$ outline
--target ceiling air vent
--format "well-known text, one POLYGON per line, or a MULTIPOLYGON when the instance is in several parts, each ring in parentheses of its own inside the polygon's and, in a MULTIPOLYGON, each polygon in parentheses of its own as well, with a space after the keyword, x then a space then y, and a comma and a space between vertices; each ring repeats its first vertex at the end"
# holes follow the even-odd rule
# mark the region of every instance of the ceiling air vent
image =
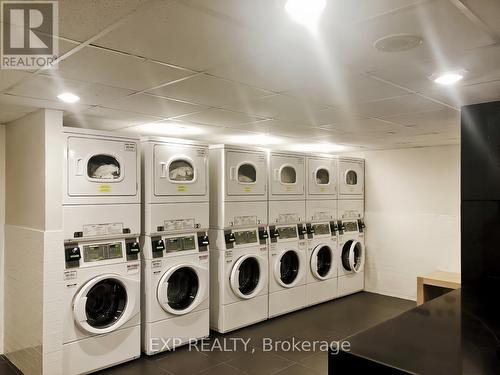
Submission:
POLYGON ((423 44, 423 40, 420 36, 409 34, 391 34, 383 37, 374 42, 374 47, 378 50, 384 52, 401 52, 416 48, 423 44))

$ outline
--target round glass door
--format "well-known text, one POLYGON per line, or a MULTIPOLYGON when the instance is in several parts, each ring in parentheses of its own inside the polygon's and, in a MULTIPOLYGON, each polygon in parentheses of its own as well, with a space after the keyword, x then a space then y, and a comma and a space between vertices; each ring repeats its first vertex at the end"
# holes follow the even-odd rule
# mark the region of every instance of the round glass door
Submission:
POLYGON ((346 184, 352 186, 357 185, 358 181, 358 177, 356 172, 352 170, 348 170, 346 174, 346 184))
POLYGON ((199 279, 197 274, 191 267, 181 267, 174 271, 167 280, 168 285, 166 291, 168 304, 173 310, 181 311, 190 307, 194 302, 198 293, 199 287, 199 279))
POLYGON ((241 164, 238 168, 237 177, 238 182, 242 183, 251 184, 255 183, 257 179, 257 173, 256 169, 253 165, 248 163, 243 163, 245 164, 241 164))
POLYGON ((329 172, 327 169, 323 168, 319 168, 316 172, 316 184, 319 185, 327 185, 330 183, 330 179, 329 172))
POLYGON ((286 184, 295 184, 297 180, 296 169, 291 166, 285 166, 281 168, 280 177, 281 183, 286 184))
POLYGON ((127 305, 127 293, 123 284, 119 281, 115 279, 104 279, 95 284, 86 294, 85 310, 87 318, 87 323, 92 327, 101 329, 110 327, 120 320, 124 312, 127 305))
POLYGON ((321 246, 318 250, 316 254, 316 264, 315 271, 319 277, 323 278, 327 277, 330 272, 332 268, 332 251, 330 247, 326 246, 321 246))
POLYGON ((363 247, 360 242, 352 240, 348 240, 344 245, 342 251, 342 262, 343 268, 347 271, 352 271, 357 273, 360 272, 364 264, 364 260, 363 247))
POLYGON ((110 181, 119 180, 121 177, 121 167, 119 162, 117 158, 113 156, 105 154, 98 154, 90 157, 87 163, 87 175, 89 179, 99 181, 110 181))
POLYGON ((244 255, 236 261, 232 269, 230 277, 230 285, 234 293, 241 298, 246 299, 250 299, 256 296, 261 290, 263 286, 262 278, 261 265, 259 259, 253 255, 244 255))
POLYGON ((171 182, 180 183, 193 182, 195 175, 195 171, 192 163, 187 160, 181 159, 177 159, 170 163, 168 168, 169 178, 171 182))
POLYGON ((299 273, 300 261, 297 252, 293 250, 288 250, 281 256, 279 264, 279 270, 280 280, 283 286, 291 286, 297 279, 299 273))

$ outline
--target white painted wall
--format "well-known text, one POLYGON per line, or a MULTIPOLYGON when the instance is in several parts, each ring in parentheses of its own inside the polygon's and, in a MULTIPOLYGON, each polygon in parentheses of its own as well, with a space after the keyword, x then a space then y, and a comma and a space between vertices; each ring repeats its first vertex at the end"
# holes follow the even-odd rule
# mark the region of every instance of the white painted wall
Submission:
POLYGON ((3 327, 4 320, 3 316, 4 296, 4 277, 3 279, 4 272, 4 235, 5 213, 5 127, 0 124, 0 354, 3 354, 3 339, 4 325, 3 327))
POLYGON ((455 145, 434 147, 373 151, 355 154, 366 159, 366 185, 365 218, 367 227, 366 242, 367 254, 366 273, 366 289, 373 292, 410 299, 416 299, 416 276, 437 270, 460 272, 460 232, 459 223, 460 201, 460 147, 455 145))

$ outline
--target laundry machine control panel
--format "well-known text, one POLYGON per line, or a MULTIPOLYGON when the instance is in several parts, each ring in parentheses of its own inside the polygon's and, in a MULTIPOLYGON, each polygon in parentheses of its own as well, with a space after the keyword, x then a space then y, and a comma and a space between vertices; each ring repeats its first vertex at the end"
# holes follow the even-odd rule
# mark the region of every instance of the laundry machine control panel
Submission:
POLYGON ((117 261, 137 261, 140 253, 140 245, 137 238, 129 238, 100 242, 85 243, 69 242, 65 243, 65 258, 66 268, 75 268, 85 266, 91 266, 97 262, 107 261, 107 263, 114 263, 117 261))
POLYGON ((236 246, 243 246, 255 244, 263 245, 267 245, 267 239, 269 236, 266 228, 262 226, 255 229, 231 230, 224 231, 224 237, 225 241, 226 249, 232 249, 236 246))
POLYGON ((361 219, 357 219, 359 220, 338 221, 339 234, 344 234, 344 232, 354 232, 363 233, 366 226, 363 220, 361 219))
POLYGON ((206 232, 198 232, 196 233, 188 234, 180 236, 156 236, 151 238, 151 246, 153 258, 160 258, 174 254, 192 252, 204 252, 208 251, 209 241, 208 236, 206 232))

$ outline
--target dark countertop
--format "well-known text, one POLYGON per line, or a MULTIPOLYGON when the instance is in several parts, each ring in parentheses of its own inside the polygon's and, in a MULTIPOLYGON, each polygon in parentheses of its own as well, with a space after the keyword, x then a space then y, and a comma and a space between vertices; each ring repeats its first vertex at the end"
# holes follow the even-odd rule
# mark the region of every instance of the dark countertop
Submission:
POLYGON ((462 298, 462 289, 444 295, 383 323, 346 339, 351 345, 350 350, 334 355, 332 350, 329 356, 329 374, 345 374, 349 371, 360 371, 377 370, 376 373, 397 374, 444 374, 448 375, 463 374, 500 374, 500 358, 497 354, 499 346, 498 341, 490 327, 471 311, 478 311, 471 302, 464 303, 463 300, 471 301, 471 298, 462 298))

